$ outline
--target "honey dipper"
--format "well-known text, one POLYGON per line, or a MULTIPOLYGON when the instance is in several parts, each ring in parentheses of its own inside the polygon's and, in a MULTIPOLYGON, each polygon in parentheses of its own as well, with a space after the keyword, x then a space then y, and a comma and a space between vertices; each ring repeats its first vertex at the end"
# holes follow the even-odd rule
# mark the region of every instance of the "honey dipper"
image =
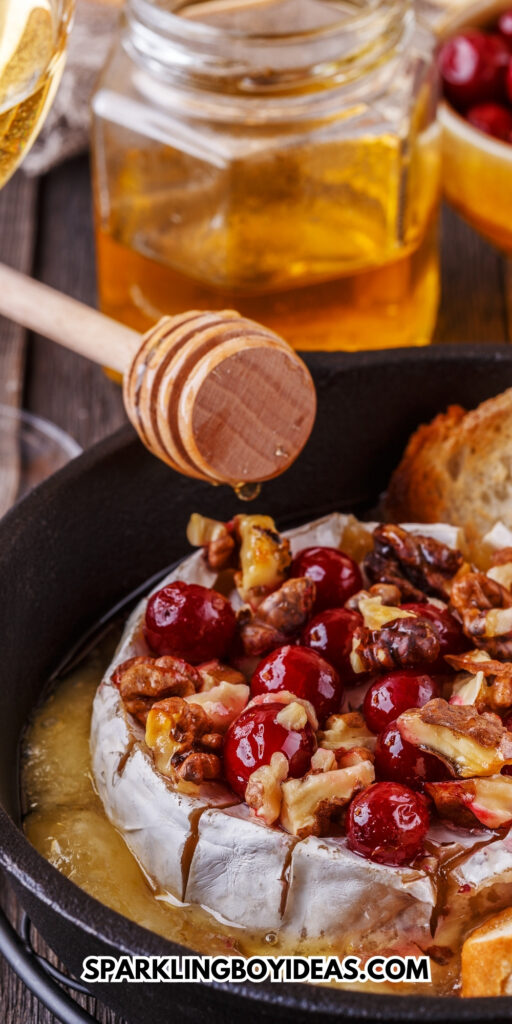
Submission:
POLYGON ((191 311, 162 319, 143 336, 88 307, 0 263, 0 314, 100 364, 106 364, 123 375, 123 393, 126 412, 146 447, 176 471, 204 481, 231 484, 241 497, 250 498, 258 491, 256 485, 285 471, 299 455, 311 432, 316 414, 316 393, 307 367, 289 345, 272 331, 230 310, 215 312, 191 311))

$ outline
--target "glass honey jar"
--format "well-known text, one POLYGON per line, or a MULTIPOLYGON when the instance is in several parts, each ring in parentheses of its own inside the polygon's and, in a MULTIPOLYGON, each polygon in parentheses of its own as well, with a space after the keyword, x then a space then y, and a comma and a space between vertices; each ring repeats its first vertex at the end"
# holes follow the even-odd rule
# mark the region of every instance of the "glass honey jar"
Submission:
POLYGON ((433 38, 405 0, 306 0, 128 0, 118 40, 93 97, 94 186, 100 304, 104 312, 142 331, 163 315, 191 309, 234 308, 276 330, 298 349, 352 350, 428 344, 435 323, 439 289, 437 227, 440 184, 439 132, 435 121, 437 90, 433 38))

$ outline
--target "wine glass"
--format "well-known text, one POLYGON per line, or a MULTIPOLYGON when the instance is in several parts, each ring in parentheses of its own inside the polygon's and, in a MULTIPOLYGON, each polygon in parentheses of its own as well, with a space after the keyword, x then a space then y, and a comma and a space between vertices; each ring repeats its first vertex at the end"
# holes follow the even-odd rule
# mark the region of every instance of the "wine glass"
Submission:
POLYGON ((4 185, 25 156, 34 140, 52 102, 63 70, 66 46, 75 0, 0 0, 0 188, 4 185))
MULTIPOLYGON (((34 140, 52 102, 63 71, 65 52, 75 0, 0 0, 0 188, 7 182, 25 156, 34 140)), ((74 442, 52 425, 19 410, 0 407, 0 516, 16 500, 80 450, 74 442)))

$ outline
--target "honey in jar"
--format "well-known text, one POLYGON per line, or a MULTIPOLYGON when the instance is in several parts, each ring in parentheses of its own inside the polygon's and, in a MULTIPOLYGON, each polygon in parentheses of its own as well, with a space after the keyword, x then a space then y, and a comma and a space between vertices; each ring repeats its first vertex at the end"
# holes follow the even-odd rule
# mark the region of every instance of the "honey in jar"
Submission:
POLYGON ((439 193, 439 140, 435 117, 437 85, 433 59, 433 38, 405 0, 210 0, 194 4, 170 0, 129 0, 119 38, 93 98, 94 170, 100 305, 105 313, 143 331, 161 316, 188 310, 232 307, 274 329, 299 349, 361 349, 428 344, 435 323, 439 284, 437 225, 439 193))

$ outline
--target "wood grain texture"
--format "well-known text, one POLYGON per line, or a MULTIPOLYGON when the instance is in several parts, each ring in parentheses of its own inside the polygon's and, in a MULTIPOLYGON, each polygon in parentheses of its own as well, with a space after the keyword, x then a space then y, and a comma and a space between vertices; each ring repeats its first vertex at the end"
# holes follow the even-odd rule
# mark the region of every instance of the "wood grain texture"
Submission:
MULTIPOLYGON (((0 261, 24 272, 29 272, 32 266, 35 226, 37 187, 35 182, 17 175, 6 187, 0 197, 0 261)), ((19 405, 23 389, 23 381, 26 333, 24 329, 15 324, 0 318, 0 404, 19 405)))
MULTIPOLYGON (((17 270, 29 271, 32 265, 37 187, 35 183, 17 176, 2 193, 0 205, 0 261, 4 261, 17 270)), ((0 317, 0 404, 16 408, 21 404, 23 388, 26 342, 26 331, 17 325, 0 317)), ((0 465, 0 516, 13 502, 17 497, 20 476, 18 434, 16 421, 5 426, 2 441, 2 455, 0 465)))
POLYGON ((280 474, 295 460, 309 438, 316 414, 316 394, 309 371, 296 352, 273 332, 231 310, 215 312, 188 311, 174 317, 163 317, 146 335, 124 380, 124 405, 144 445, 172 468, 194 478, 237 485, 258 483, 280 474))
MULTIPOLYGON (((67 430, 84 448, 126 422, 120 388, 107 378, 100 367, 73 353, 67 352, 40 336, 31 335, 28 353, 25 401, 27 407, 51 420, 67 430)), ((72 161, 43 178, 40 185, 38 231, 34 267, 35 276, 54 287, 91 305, 95 305, 96 292, 91 201, 87 159, 80 158, 72 161)))
MULTIPOLYGON (((18 176, 0 197, 0 257, 8 262, 9 252, 13 260, 19 232, 23 235, 29 252, 34 239, 36 243, 35 271, 42 280, 86 302, 95 303, 95 285, 90 196, 87 161, 81 158, 48 176, 39 186, 39 215, 35 240, 19 214, 28 185, 18 176)), ((441 343, 448 341, 504 342, 512 340, 512 269, 503 258, 485 243, 451 211, 445 211, 443 226, 443 265, 444 289, 435 341, 441 343)), ((28 407, 56 422, 87 446, 117 427, 125 420, 120 389, 105 377, 98 367, 37 337, 32 337, 30 347, 25 403, 28 407)), ((4 1024, 56 1024, 55 1019, 38 1004, 5 964, 0 964, 0 1021, 4 1024)), ((94 1010, 101 1024, 122 1024, 112 1013, 97 1005, 94 1010)), ((7 347, 10 327, 4 323, 0 328, 0 353, 7 347)), ((16 914, 15 902, 11 896, 8 901, 11 913, 16 914)))
POLYGON ((438 321, 434 337, 434 343, 458 342, 501 343, 512 340, 508 330, 504 284, 504 258, 495 248, 481 239, 454 211, 445 207, 442 220, 442 295, 438 321))

